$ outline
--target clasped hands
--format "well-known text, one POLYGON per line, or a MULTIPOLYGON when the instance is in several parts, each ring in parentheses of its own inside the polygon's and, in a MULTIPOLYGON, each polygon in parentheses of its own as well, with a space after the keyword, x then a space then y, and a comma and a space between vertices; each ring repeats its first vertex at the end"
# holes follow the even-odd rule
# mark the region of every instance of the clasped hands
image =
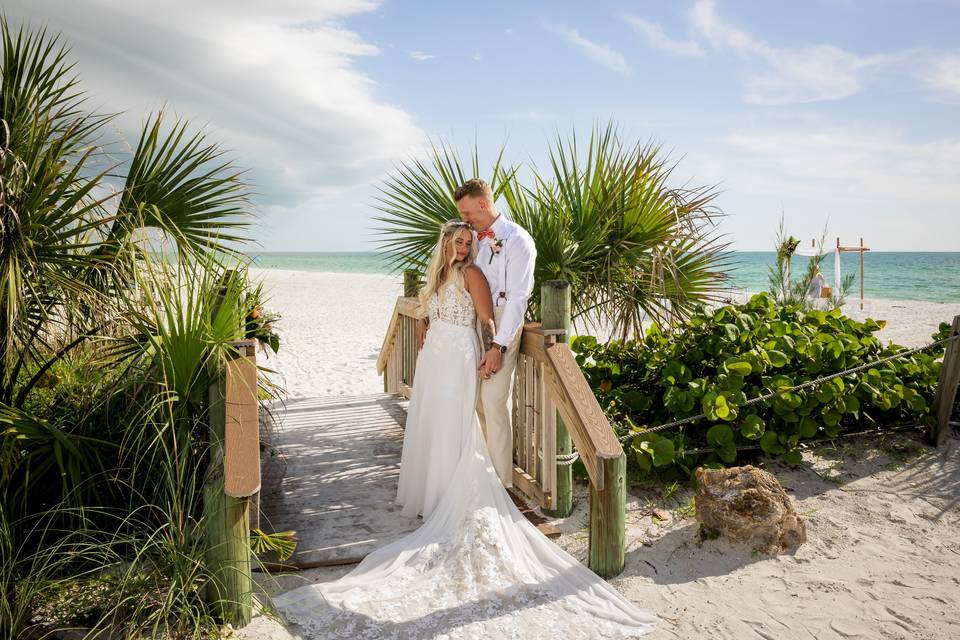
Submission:
POLYGON ((498 347, 494 346, 489 349, 482 357, 479 363, 478 372, 481 378, 487 379, 501 368, 502 360, 502 354, 498 347))

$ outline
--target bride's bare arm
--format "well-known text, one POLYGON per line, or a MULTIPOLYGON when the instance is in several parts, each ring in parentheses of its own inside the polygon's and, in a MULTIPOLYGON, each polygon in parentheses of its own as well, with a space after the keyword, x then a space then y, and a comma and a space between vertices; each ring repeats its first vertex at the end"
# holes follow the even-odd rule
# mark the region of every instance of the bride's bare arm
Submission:
POLYGON ((484 351, 489 350, 494 338, 496 331, 493 315, 492 298, 487 280, 479 268, 471 264, 465 271, 465 285, 473 300, 481 326, 482 347, 484 351))

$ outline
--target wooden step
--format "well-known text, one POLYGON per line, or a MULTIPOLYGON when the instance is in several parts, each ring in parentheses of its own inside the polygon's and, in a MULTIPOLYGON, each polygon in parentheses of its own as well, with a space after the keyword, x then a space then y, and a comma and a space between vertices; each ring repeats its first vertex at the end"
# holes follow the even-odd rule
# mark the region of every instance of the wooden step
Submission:
POLYGON ((507 491, 516 506, 525 517, 540 530, 542 534, 551 539, 559 537, 561 533, 559 529, 526 503, 525 500, 512 490, 507 491))

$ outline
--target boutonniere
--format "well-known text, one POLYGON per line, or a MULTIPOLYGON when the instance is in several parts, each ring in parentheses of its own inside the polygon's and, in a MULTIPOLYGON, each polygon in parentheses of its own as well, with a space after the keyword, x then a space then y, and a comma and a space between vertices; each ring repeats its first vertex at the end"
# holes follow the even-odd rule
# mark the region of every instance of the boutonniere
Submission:
POLYGON ((504 242, 503 238, 495 238, 495 237, 490 240, 491 255, 488 261, 488 264, 492 263, 492 260, 495 255, 499 254, 503 246, 504 242))

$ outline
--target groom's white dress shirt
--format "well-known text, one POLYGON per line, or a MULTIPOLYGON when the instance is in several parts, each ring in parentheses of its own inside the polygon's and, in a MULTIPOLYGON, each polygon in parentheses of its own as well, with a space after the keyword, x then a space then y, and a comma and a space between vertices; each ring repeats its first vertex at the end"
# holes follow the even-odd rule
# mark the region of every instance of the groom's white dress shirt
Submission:
POLYGON ((495 309, 502 307, 494 341, 500 345, 510 345, 523 324, 528 301, 533 288, 536 251, 534 241, 526 230, 500 214, 490 228, 495 234, 495 239, 485 238, 479 241, 476 262, 489 283, 495 309), (491 246, 498 240, 503 240, 503 245, 497 254, 491 246))

